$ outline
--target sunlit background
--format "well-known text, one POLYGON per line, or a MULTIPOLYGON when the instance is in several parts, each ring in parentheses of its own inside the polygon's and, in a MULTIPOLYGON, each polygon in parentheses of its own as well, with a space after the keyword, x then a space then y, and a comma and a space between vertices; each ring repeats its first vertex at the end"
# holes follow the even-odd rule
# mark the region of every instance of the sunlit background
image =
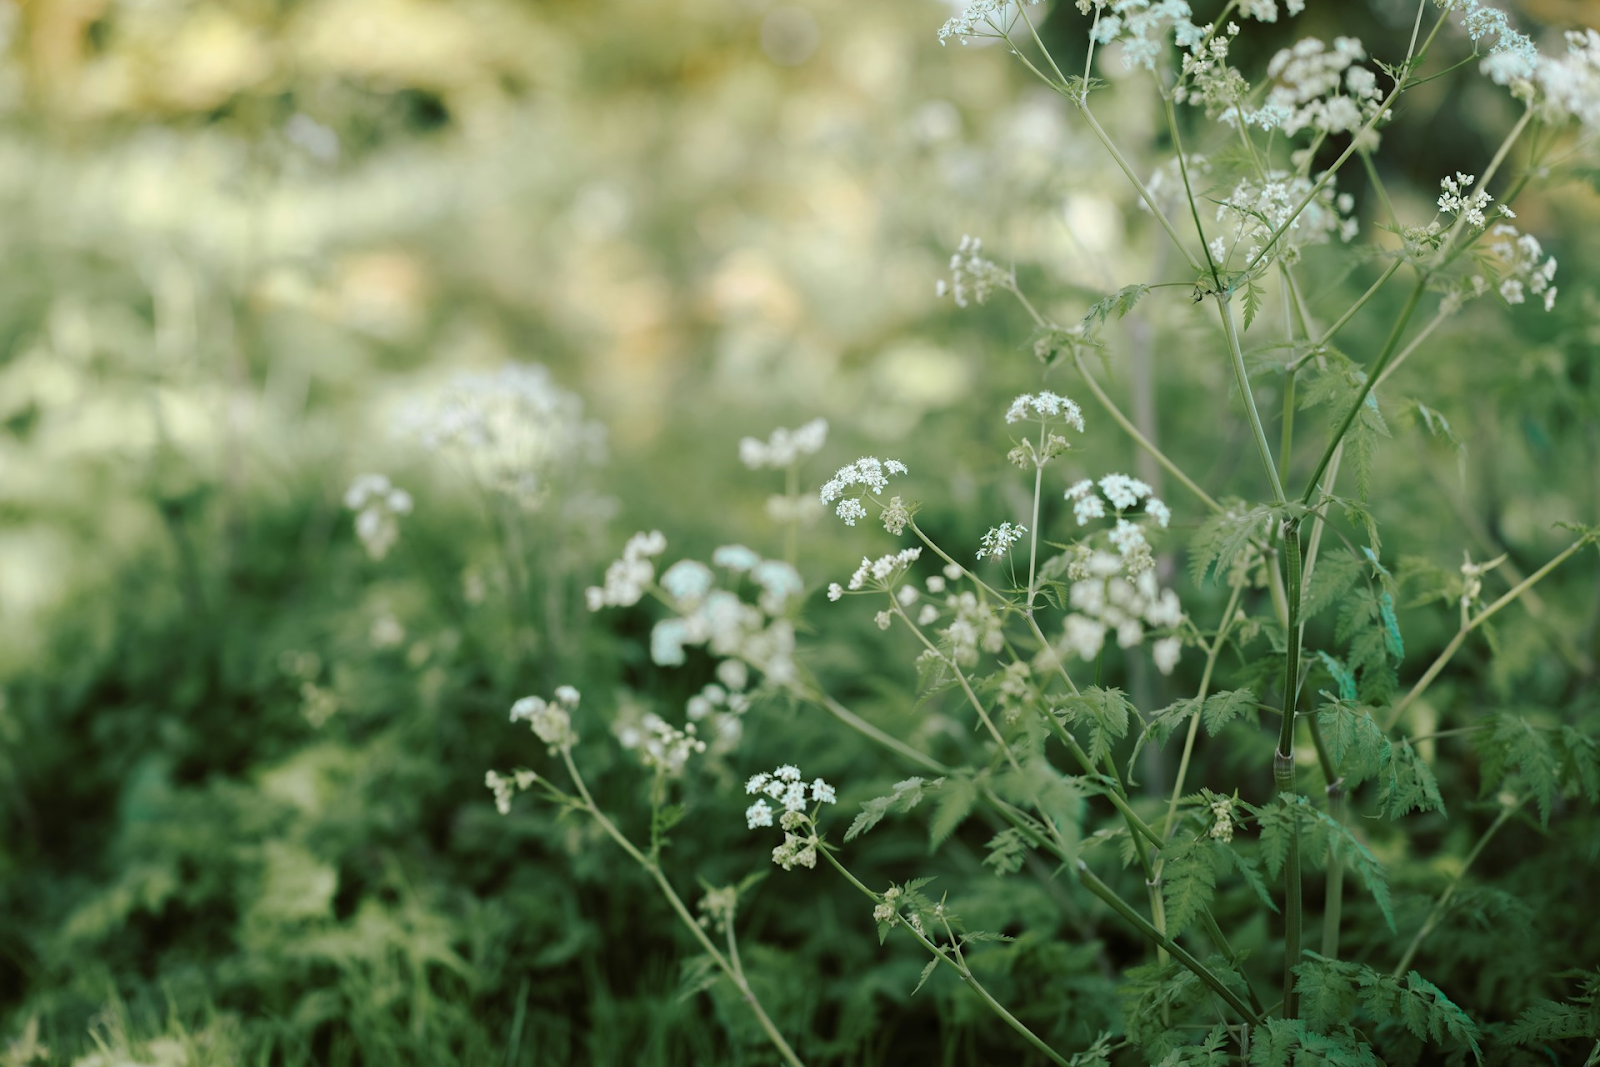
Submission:
MULTIPOLYGON (((588 622, 578 602, 633 530, 659 528, 686 554, 731 541, 777 545, 763 503, 782 483, 737 465, 738 440, 824 415, 832 433, 806 484, 866 451, 906 458, 934 517, 969 540, 1028 491, 1007 477, 998 415, 1007 397, 1041 383, 1025 320, 1008 306, 958 312, 933 289, 960 237, 974 233, 1061 322, 1131 281, 1186 280, 1117 170, 1067 105, 994 47, 939 45, 935 30, 955 8, 932 0, 525 0, 0 0, 0 772, 0 1063, 148 1064, 257 1063, 603 1063, 654 1043, 664 1062, 762 1062, 735 1004, 677 1000, 678 949, 658 916, 635 955, 644 892, 600 894, 612 859, 573 825, 498 820, 481 771, 528 757, 503 724, 515 696, 588 679, 601 706, 680 701, 704 680, 665 680, 640 652, 640 625, 588 622), (509 518, 477 472, 407 429, 408 412, 516 363, 549 369, 533 392, 567 412, 547 477, 509 518), (343 495, 362 472, 384 473, 416 502, 385 560, 362 552, 343 495), (521 553, 497 550, 515 525, 521 553)), ((1464 480, 1456 453, 1393 474, 1391 488, 1431 494, 1430 519, 1393 509, 1397 545, 1454 504, 1484 518, 1482 537, 1545 555, 1553 520, 1594 520, 1593 296, 1583 232, 1597 222, 1593 190, 1569 184, 1518 212, 1562 262, 1562 309, 1553 319, 1464 320, 1457 334, 1503 347, 1411 373, 1452 394, 1459 437, 1495 423, 1503 396, 1528 408, 1524 434, 1473 450, 1483 476, 1464 480), (1533 504, 1498 507, 1509 486, 1533 504)), ((1213 483, 1252 477, 1222 364, 1193 361, 1185 299, 1117 327, 1107 378, 1147 429, 1180 439, 1213 483)), ((1465 92, 1420 89, 1389 134, 1383 162, 1402 207, 1426 220, 1439 174, 1477 168, 1517 114, 1511 98, 1481 79, 1465 92)), ((875 1043, 880 1010, 911 988, 884 970, 852 1016, 841 957, 817 949, 783 983, 826 974, 824 993, 791 996, 791 1019, 820 1012, 819 1062, 899 1062, 875 1043)), ((1374 54, 1409 32, 1408 4, 1314 2, 1300 21, 1263 29, 1262 55, 1307 33, 1360 35, 1374 54)), ((1142 167, 1166 147, 1151 89, 1110 63, 1103 120, 1142 167)), ((811 589, 844 575, 870 544, 832 522, 806 529, 800 567, 811 589)), ((1099 419, 1084 462, 1161 478, 1099 419)), ((1371 265, 1332 261, 1307 268, 1320 293, 1360 292, 1371 265)), ((1592 4, 1539 0, 1518 16, 1558 29, 1595 17, 1592 4)), ((1065 3, 1044 32, 1081 63, 1082 23, 1065 3)), ((1501 669, 1539 678, 1550 638, 1537 630, 1501 669)), ((714 867, 734 837, 711 836, 683 849, 714 867)), ((764 735, 822 732, 786 709, 764 735)), ((778 911, 759 919, 781 944, 802 924, 778 911)), ((834 649, 818 659, 847 674, 862 652, 834 649)), ((847 766, 846 740, 803 742, 847 766)), ((1414 623, 1420 641, 1449 632, 1449 618, 1414 623)), ((1363 180, 1351 175, 1365 221, 1377 213, 1363 180)))

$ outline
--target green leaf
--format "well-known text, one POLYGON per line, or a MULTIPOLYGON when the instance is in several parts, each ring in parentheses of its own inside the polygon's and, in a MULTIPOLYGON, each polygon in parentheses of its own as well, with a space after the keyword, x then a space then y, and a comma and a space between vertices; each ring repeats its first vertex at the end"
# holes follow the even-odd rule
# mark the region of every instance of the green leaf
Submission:
POLYGON ((1357 838, 1353 830, 1324 811, 1309 804, 1304 797, 1297 797, 1298 806, 1310 823, 1317 825, 1327 833, 1329 846, 1333 856, 1355 871, 1371 894, 1391 931, 1397 931, 1385 870, 1367 846, 1357 838))
POLYGON ((1208 838, 1195 838, 1185 841, 1170 842, 1161 852, 1165 861, 1161 877, 1168 933, 1172 938, 1180 935, 1203 909, 1208 906, 1214 895, 1219 865, 1214 854, 1216 844, 1208 838))
POLYGON ((1208 734, 1213 737, 1231 720, 1248 711, 1253 711, 1256 704, 1256 695, 1249 688, 1216 693, 1206 700, 1203 713, 1203 721, 1208 734))
POLYGON ((936 850, 971 813, 979 797, 979 787, 974 779, 964 774, 945 780, 936 793, 934 814, 929 824, 930 851, 936 850))
POLYGON ((1259 285, 1255 279, 1251 278, 1247 282, 1244 299, 1244 330, 1248 331, 1259 312, 1265 294, 1263 287, 1259 285))
POLYGON ((932 975, 939 964, 942 957, 942 950, 940 955, 933 958, 925 965, 920 974, 919 979, 911 994, 914 995, 919 991, 932 975))
POLYGON ((1111 751, 1114 741, 1127 735, 1131 715, 1136 715, 1136 711, 1120 690, 1091 686, 1068 698, 1063 706, 1070 723, 1087 723, 1089 728, 1088 754, 1095 765, 1100 766, 1111 751))
POLYGON ((983 861, 984 865, 993 867, 997 875, 1008 875, 1020 870, 1028 850, 1028 844, 1025 835, 1014 826, 1001 831, 985 845, 988 853, 983 861))
POLYGON ((1145 294, 1149 292, 1150 286, 1146 284, 1135 284, 1124 287, 1116 293, 1097 302, 1089 308, 1082 321, 1085 334, 1093 334, 1098 327, 1114 316, 1119 319, 1127 315, 1145 294))
POLYGON ((1482 760, 1482 794, 1487 795, 1501 785, 1511 771, 1519 772, 1526 788, 1532 792, 1540 812, 1541 824, 1547 827, 1555 798, 1561 791, 1561 763, 1552 751, 1544 733, 1519 716, 1508 714, 1496 715, 1491 729, 1480 732, 1477 746, 1482 760))
POLYGON ((1360 557, 1348 552, 1331 552, 1323 555, 1317 562, 1311 578, 1302 594, 1301 615, 1303 619, 1308 619, 1320 613, 1341 597, 1344 593, 1365 570, 1365 564, 1360 557))
POLYGON ((862 809, 846 832, 844 840, 848 842, 873 828, 890 812, 905 813, 919 804, 925 795, 924 784, 930 792, 941 785, 945 779, 941 778, 926 782, 918 776, 898 782, 890 794, 867 801, 862 804, 862 809))
POLYGON ((1396 746, 1387 746, 1384 750, 1379 769, 1380 788, 1378 799, 1379 813, 1392 820, 1398 819, 1413 811, 1446 813, 1444 803, 1435 777, 1430 767, 1413 748, 1408 740, 1403 740, 1396 746))
POLYGON ((1389 758, 1390 743, 1372 716, 1371 709, 1356 705, 1353 700, 1342 699, 1324 704, 1318 712, 1318 723, 1337 773, 1352 787, 1379 774, 1389 758))
POLYGON ((1316 654, 1338 688, 1338 699, 1345 701, 1355 701, 1357 697, 1357 686, 1355 676, 1338 658, 1319 650, 1316 654))
POLYGON ((1249 546, 1252 537, 1263 536, 1270 521, 1281 510, 1262 503, 1247 510, 1237 504, 1232 508, 1205 521, 1196 531, 1189 545, 1189 572, 1196 585, 1203 584, 1208 575, 1221 576, 1226 574, 1236 560, 1249 546))

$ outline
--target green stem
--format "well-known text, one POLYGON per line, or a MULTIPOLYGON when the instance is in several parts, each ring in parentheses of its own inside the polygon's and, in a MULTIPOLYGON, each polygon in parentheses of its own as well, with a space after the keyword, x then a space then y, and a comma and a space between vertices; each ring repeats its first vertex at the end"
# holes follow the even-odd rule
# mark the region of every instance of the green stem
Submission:
POLYGON ((713 943, 667 880, 659 867, 645 856, 615 825, 596 804, 571 757, 570 746, 564 746, 559 750, 568 772, 579 792, 589 813, 621 848, 650 875, 681 921, 717 965, 733 982, 765 1033, 785 1061, 793 1067, 804 1067, 803 1063, 779 1032, 739 969, 713 943))
MULTIPOLYGON (((962 960, 936 946, 922 932, 902 918, 896 925, 902 926, 910 932, 936 960, 953 969, 964 984, 988 1006, 991 1011, 1030 1044, 1042 1052, 1053 1062, 1069 1067, 1069 1062, 1035 1034, 992 996, 962 960)), ((833 856, 831 850, 820 846, 818 850, 829 863, 859 891, 876 904, 885 903, 883 897, 866 887, 833 856)))
POLYGON ((1399 341, 1426 288, 1426 275, 1419 273, 1418 278, 1379 355, 1372 368, 1367 374, 1361 389, 1343 418, 1310 479, 1301 499, 1302 504, 1309 507, 1316 493, 1319 483, 1331 460, 1334 452, 1344 438, 1398 346, 1399 341))
POLYGON ((1384 725, 1385 732, 1392 730, 1407 708, 1427 689, 1460 647, 1469 634, 1513 601, 1566 560, 1591 542, 1587 535, 1578 539, 1550 561, 1512 588, 1460 629, 1413 687, 1394 707, 1384 725))
POLYGON ((1501 812, 1475 843, 1446 887, 1431 907, 1422 927, 1416 933, 1393 971, 1396 977, 1403 976, 1408 970, 1423 942, 1436 926, 1462 878, 1492 838, 1526 801, 1528 797, 1521 797, 1503 805, 1501 812))
POLYGON ((1321 349, 1372 299, 1403 265, 1403 260, 1396 259, 1390 265, 1372 284, 1323 334, 1314 344, 1313 350, 1321 349))
POLYGON ((1159 931, 1139 914, 1098 877, 1080 860, 1077 866, 1079 881, 1126 921, 1135 926, 1149 939, 1162 947, 1203 982, 1243 1019, 1252 1024, 1259 1024, 1262 1018, 1224 984, 1216 974, 1181 946, 1159 931))
POLYGON ((1220 503, 1211 496, 1186 474, 1135 426, 1117 406, 1089 372, 1080 355, 1074 355, 1075 365, 1098 402, 1122 430, 1207 507, 1212 513, 1221 513, 1223 509, 1220 503))
POLYGON ((1218 293, 1217 304, 1229 345, 1236 382, 1242 397, 1261 460, 1269 478, 1274 502, 1281 504, 1286 500, 1275 462, 1272 456, 1259 413, 1250 385, 1238 334, 1233 320, 1231 299, 1225 294, 1218 293))
POLYGON ((1075 100, 1089 127, 1131 183, 1187 263, 1192 273, 1197 274, 1202 273, 1202 268, 1189 253, 1171 223, 1154 200, 1143 181, 1137 176, 1096 119, 1087 104, 1086 100, 1075 100))
MULTIPOLYGON (((1289 520, 1283 532, 1288 619, 1285 632, 1286 656, 1283 690, 1283 714, 1273 766, 1275 785, 1287 803, 1296 796, 1294 734, 1299 675, 1302 550, 1298 520, 1289 520)), ((1294 987, 1294 968, 1300 963, 1302 927, 1302 884, 1298 824, 1291 819, 1285 870, 1285 934, 1284 1009, 1286 1018, 1297 1018, 1298 995, 1294 987)))
POLYGON ((1046 439, 1045 424, 1041 420, 1039 450, 1035 457, 1035 483, 1033 491, 1030 532, 1029 567, 1025 610, 1031 614, 1036 594, 1035 583, 1036 579, 1037 549, 1039 541, 1039 519, 1042 489, 1043 458, 1046 439))

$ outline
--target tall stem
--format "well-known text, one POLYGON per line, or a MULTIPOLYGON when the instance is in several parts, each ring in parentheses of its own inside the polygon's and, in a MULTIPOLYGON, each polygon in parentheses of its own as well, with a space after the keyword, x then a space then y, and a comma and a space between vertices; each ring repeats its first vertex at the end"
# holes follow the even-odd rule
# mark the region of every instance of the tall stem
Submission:
POLYGON ((1285 498, 1277 467, 1268 444, 1259 412, 1249 382, 1239 338, 1232 314, 1232 303, 1227 294, 1217 294, 1217 304, 1227 338, 1235 376, 1255 440, 1262 464, 1268 476, 1274 502, 1281 504, 1285 498))
MULTIPOLYGON (((1054 1050, 992 996, 958 955, 958 949, 948 952, 933 943, 916 927, 902 919, 897 925, 904 926, 937 961, 954 970, 960 979, 1000 1019, 1053 1062, 1068 1067, 1070 1062, 1054 1050)), ((876 904, 884 903, 883 898, 862 883, 840 863, 829 848, 821 847, 819 851, 837 871, 859 891, 876 904)))
POLYGON ((577 788, 589 813, 624 851, 650 875, 678 917, 716 964, 733 982, 765 1033, 784 1060, 793 1067, 804 1067, 803 1063, 779 1032, 744 977, 741 969, 717 948, 667 880, 658 865, 645 856, 615 825, 596 804, 572 758, 569 746, 563 746, 560 751, 569 775, 577 788))

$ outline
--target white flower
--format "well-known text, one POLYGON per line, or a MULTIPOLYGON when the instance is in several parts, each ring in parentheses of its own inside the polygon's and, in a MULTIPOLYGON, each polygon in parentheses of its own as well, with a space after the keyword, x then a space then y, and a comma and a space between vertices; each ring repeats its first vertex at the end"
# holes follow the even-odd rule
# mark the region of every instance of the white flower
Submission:
POLYGON ((976 558, 980 560, 987 558, 998 560, 1004 557, 1009 551, 1011 546, 1020 540, 1027 531, 1026 527, 1008 522, 1004 522, 998 527, 993 527, 983 536, 976 558))
POLYGON ((830 601, 837 601, 842 598, 844 591, 843 587, 837 582, 832 582, 827 588, 827 596, 830 601))
POLYGON ((969 304, 969 298, 982 305, 996 288, 1015 290, 1016 283, 1014 274, 981 255, 982 240, 967 235, 962 238, 958 252, 952 255, 949 264, 952 277, 948 287, 940 287, 937 291, 941 298, 947 291, 952 295, 957 306, 965 309, 969 304))
POLYGON ((379 474, 365 474, 355 477, 344 496, 344 503, 347 508, 358 511, 354 524, 357 535, 372 560, 383 560, 398 538, 399 532, 397 517, 412 512, 413 502, 408 493, 392 486, 386 476, 379 474))
POLYGON ((1024 394, 1015 398, 1005 414, 1006 423, 1015 423, 1029 417, 1030 410, 1035 420, 1043 422, 1053 418, 1060 418, 1081 433, 1085 429, 1080 407, 1070 399, 1048 391, 1042 391, 1037 394, 1024 394))
POLYGON ((773 825, 773 810, 764 799, 760 799, 746 809, 747 828, 752 829, 759 827, 769 827, 773 825))
POLYGON ((831 804, 836 802, 836 796, 834 788, 823 779, 818 778, 813 780, 811 788, 812 799, 814 802, 831 804))
POLYGON ((825 442, 828 425, 825 419, 817 418, 793 430, 780 428, 775 430, 765 443, 753 437, 746 437, 739 442, 740 461, 749 469, 769 468, 784 469, 797 462, 801 456, 818 453, 825 442))
POLYGON ((912 563, 919 559, 922 551, 920 547, 913 547, 879 557, 876 561, 863 556, 861 564, 852 575, 846 587, 850 591, 860 590, 871 580, 875 588, 886 590, 899 583, 912 563))
POLYGON ((1142 499, 1152 494, 1150 486, 1141 480, 1121 474, 1109 474, 1100 479, 1099 485, 1106 498, 1119 510, 1125 510, 1134 506, 1142 499))
POLYGON ((603 587, 589 587, 586 591, 587 605, 592 612, 606 606, 626 607, 635 604, 643 597, 645 589, 655 578, 655 568, 650 559, 664 552, 666 547, 665 537, 658 531, 636 533, 626 544, 621 558, 606 569, 603 587))
POLYGON ((836 512, 849 526, 867 514, 860 498, 867 492, 876 497, 886 488, 888 477, 907 473, 907 467, 897 460, 880 461, 870 455, 840 469, 820 490, 820 499, 825 504, 837 501, 836 512), (862 489, 852 495, 846 495, 846 491, 858 486, 862 489))
POLYGON ((1151 647, 1152 659, 1159 671, 1164 675, 1170 675, 1179 660, 1182 644, 1178 637, 1169 637, 1155 642, 1151 647))
POLYGON ((752 550, 743 545, 732 544, 720 546, 712 552, 712 562, 717 565, 736 572, 742 572, 750 570, 760 562, 760 556, 752 550))
POLYGON ((874 621, 877 627, 882 631, 886 631, 890 628, 892 621, 892 616, 890 612, 885 609, 876 613, 874 617, 874 621))

